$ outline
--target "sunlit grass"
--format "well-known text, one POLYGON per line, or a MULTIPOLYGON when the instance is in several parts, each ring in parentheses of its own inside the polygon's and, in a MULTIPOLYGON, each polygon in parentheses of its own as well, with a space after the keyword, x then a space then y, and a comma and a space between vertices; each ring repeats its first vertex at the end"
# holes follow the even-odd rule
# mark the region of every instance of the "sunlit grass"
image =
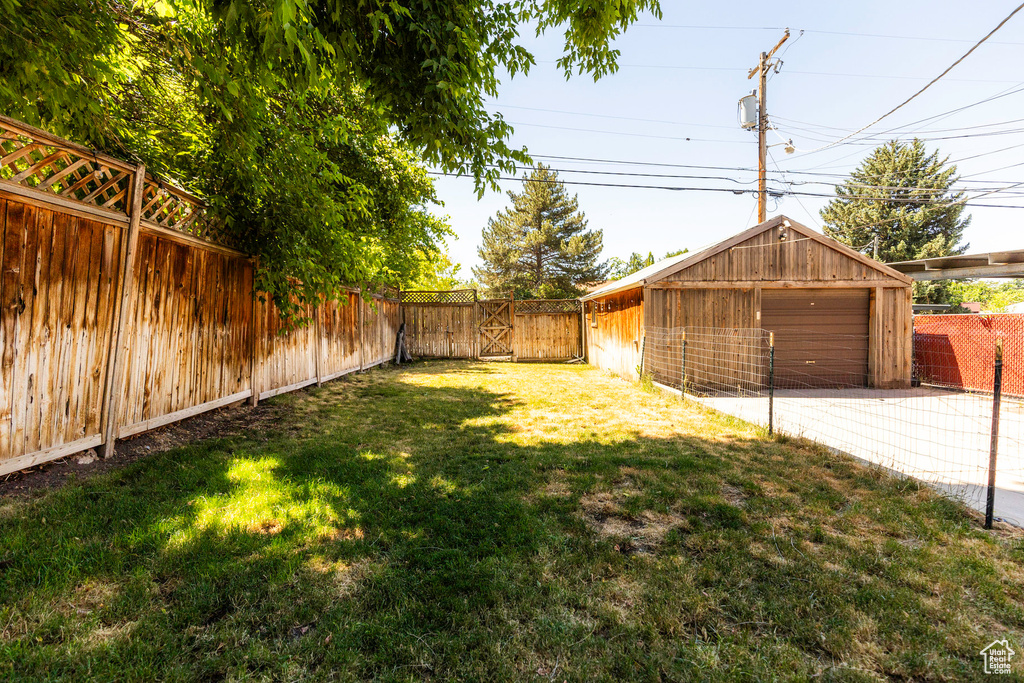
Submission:
POLYGON ((754 427, 579 366, 450 362, 379 370, 273 400, 258 410, 272 413, 243 437, 200 442, 30 500, 0 501, 0 678, 19 680, 666 680, 806 679, 811 680, 966 680, 980 677, 979 649, 998 637, 1024 647, 1024 552, 1017 535, 983 533, 965 509, 912 482, 896 480, 800 441, 772 441, 754 427))

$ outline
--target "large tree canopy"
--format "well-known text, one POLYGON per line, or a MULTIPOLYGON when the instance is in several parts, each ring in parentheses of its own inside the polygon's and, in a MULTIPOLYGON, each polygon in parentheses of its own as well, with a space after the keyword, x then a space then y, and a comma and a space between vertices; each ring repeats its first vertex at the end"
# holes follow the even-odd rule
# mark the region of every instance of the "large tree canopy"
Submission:
POLYGON ((511 207, 498 213, 483 230, 483 245, 477 250, 484 264, 473 272, 484 286, 489 296, 506 296, 511 292, 522 298, 558 298, 578 296, 586 285, 603 280, 608 267, 598 261, 603 245, 603 235, 601 230, 587 230, 587 220, 579 210, 577 197, 569 195, 555 172, 540 163, 524 180, 522 193, 508 191, 511 207))
POLYGON ((615 0, 590 4, 571 0, 424 0, 414 4, 399 0, 0 0, 0 111, 121 158, 136 159, 205 198, 241 246, 259 257, 258 287, 275 294, 297 294, 300 300, 335 290, 341 282, 402 282, 417 278, 427 256, 439 253, 447 227, 428 213, 436 198, 422 160, 446 170, 472 173, 479 192, 528 156, 506 145, 511 129, 500 116, 487 114, 483 98, 496 95, 502 70, 514 75, 528 70, 535 60, 517 41, 525 24, 537 31, 564 30, 564 51, 560 64, 567 75, 576 70, 598 77, 615 69, 614 38, 646 9, 658 14, 658 0, 615 0))

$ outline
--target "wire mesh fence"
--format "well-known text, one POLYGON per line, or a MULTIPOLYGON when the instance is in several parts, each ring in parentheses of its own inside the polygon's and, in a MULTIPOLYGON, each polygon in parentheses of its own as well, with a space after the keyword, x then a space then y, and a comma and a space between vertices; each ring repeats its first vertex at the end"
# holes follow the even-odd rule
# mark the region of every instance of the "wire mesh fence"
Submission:
MULTIPOLYGON (((992 509, 996 518, 1024 525, 1024 459, 1020 450, 1024 429, 1024 397, 1000 392, 996 386, 996 339, 989 340, 971 356, 972 372, 979 376, 977 366, 985 364, 988 381, 954 385, 942 379, 957 376, 964 357, 935 352, 934 343, 918 338, 913 369, 892 388, 875 388, 869 361, 868 336, 827 334, 797 329, 774 330, 679 327, 646 330, 642 371, 658 384, 682 391, 684 396, 714 409, 785 434, 807 438, 867 462, 927 482, 984 513, 988 509, 990 457, 997 453, 992 509)), ((1002 386, 1016 387, 1024 370, 1020 357, 1010 353, 1002 361, 1002 386)))

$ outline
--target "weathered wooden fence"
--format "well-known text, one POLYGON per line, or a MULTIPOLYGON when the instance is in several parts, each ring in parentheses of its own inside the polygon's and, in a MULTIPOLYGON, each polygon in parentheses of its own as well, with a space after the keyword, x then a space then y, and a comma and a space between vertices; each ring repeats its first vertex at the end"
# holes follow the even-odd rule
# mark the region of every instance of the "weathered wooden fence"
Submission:
POLYGON ((567 360, 583 357, 580 304, 577 300, 479 301, 474 290, 364 294, 355 288, 305 311, 312 324, 287 331, 273 302, 253 296, 253 264, 246 254, 223 245, 217 227, 197 199, 146 174, 145 168, 111 158, 0 116, 0 475, 99 446, 109 456, 116 440, 246 399, 253 402, 389 361, 400 324, 405 321, 408 347, 413 356, 459 358, 506 356, 514 360, 567 360))
POLYGON ((390 360, 401 316, 398 298, 379 294, 365 297, 356 289, 309 312, 313 324, 283 334, 275 304, 253 298, 253 267, 246 254, 217 244, 217 226, 208 220, 196 198, 147 176, 144 168, 102 155, 0 116, 0 475, 101 445, 108 454, 117 439, 245 399, 256 401, 390 360))
POLYGON ((413 356, 428 358, 473 358, 506 357, 516 361, 562 361, 582 358, 584 354, 582 334, 582 310, 580 302, 574 299, 548 300, 479 299, 475 290, 454 290, 450 291, 402 291, 401 296, 402 315, 406 326, 407 347, 413 356))

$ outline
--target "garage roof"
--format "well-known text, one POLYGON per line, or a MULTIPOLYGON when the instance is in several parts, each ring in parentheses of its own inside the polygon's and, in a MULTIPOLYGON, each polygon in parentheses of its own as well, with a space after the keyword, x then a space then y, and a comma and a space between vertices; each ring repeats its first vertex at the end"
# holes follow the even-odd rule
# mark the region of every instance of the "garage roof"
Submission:
POLYGON ((722 241, 692 253, 687 253, 665 259, 621 279, 610 283, 581 297, 585 301, 595 299, 655 282, 724 251, 764 231, 782 224, 805 237, 815 240, 852 258, 861 262, 893 279, 909 284, 913 281, 910 277, 860 253, 785 216, 780 215, 722 241))

